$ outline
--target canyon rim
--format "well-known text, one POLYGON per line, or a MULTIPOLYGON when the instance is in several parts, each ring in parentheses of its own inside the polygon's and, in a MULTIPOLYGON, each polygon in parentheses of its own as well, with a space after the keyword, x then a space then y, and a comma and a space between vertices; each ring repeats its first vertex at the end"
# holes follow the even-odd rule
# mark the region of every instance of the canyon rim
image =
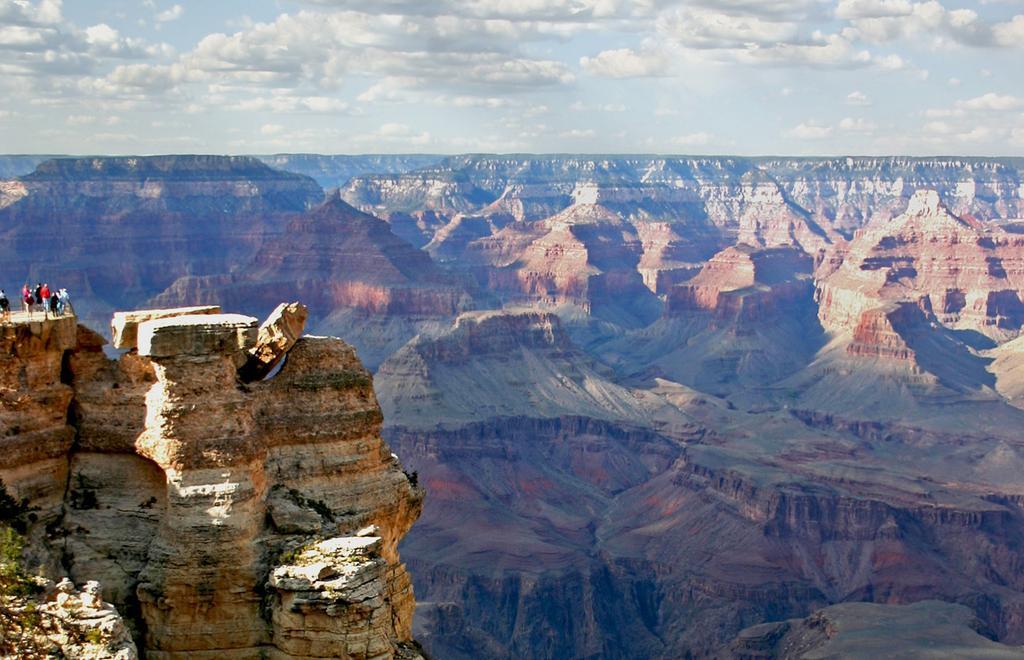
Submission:
POLYGON ((1024 77, 1024 6, 1006 0, 386 0, 249 0, 245 2, 0 0, 0 658, 466 660, 1024 658, 1024 77))

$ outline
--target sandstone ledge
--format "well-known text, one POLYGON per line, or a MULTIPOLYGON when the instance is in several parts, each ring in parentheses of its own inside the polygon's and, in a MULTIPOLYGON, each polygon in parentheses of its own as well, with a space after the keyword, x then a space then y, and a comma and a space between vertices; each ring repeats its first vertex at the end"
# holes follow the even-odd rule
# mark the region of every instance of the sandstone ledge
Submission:
POLYGON ((232 355, 239 351, 247 350, 255 344, 257 331, 257 320, 252 317, 235 314, 211 314, 207 315, 185 315, 146 321, 140 324, 138 330, 138 351, 140 355, 155 358, 165 358, 185 355, 192 356, 203 356, 221 354, 232 355))
POLYGON ((213 305, 209 306, 198 306, 164 309, 139 310, 120 312, 115 312, 111 324, 112 338, 112 346, 117 349, 127 349, 136 348, 138 326, 143 322, 153 320, 178 316, 206 314, 219 314, 221 310, 220 306, 213 305))

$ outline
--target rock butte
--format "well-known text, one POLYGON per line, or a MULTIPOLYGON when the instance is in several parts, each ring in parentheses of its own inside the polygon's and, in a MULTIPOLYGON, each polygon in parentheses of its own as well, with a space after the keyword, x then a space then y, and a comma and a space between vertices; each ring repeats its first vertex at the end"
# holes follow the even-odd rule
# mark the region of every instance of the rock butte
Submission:
POLYGON ((102 598, 117 607, 148 658, 348 657, 362 659, 418 656, 411 632, 414 603, 409 577, 398 556, 397 544, 421 512, 423 494, 380 438, 381 413, 372 390, 372 379, 349 346, 336 338, 301 336, 305 307, 291 302, 258 329, 256 319, 210 309, 156 310, 119 316, 137 324, 137 347, 112 360, 103 354, 103 339, 69 317, 3 326, 0 373, 0 477, 14 497, 27 499, 37 516, 29 531, 28 561, 54 580, 66 575, 78 584, 97 579, 102 586, 102 598), (259 365, 254 378, 238 374, 252 359, 259 365), (272 377, 261 379, 284 358, 272 377))

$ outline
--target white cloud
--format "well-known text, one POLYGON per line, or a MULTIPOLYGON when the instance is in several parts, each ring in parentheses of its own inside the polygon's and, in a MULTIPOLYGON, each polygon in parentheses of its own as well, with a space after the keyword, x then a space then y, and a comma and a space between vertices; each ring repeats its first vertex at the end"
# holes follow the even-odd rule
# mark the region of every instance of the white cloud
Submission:
POLYGON ((957 102, 957 107, 969 110, 1001 111, 1014 110, 1024 108, 1024 99, 1009 95, 1002 95, 990 92, 978 97, 957 102))
POLYGON ((846 104, 854 106, 870 106, 872 103, 870 98, 864 93, 858 90, 856 90, 848 94, 846 98, 846 104))
POLYGON ((288 113, 344 113, 350 109, 350 104, 343 100, 330 97, 316 96, 276 95, 268 97, 245 98, 233 104, 229 105, 229 109, 247 112, 268 112, 281 114, 288 113))
POLYGON ((737 15, 701 8, 684 7, 662 17, 658 20, 658 29, 661 34, 686 47, 700 49, 744 48, 753 45, 768 45, 795 40, 798 35, 798 24, 794 22, 763 19, 757 16, 743 14, 737 15))
POLYGON ((839 0, 835 12, 837 18, 848 20, 871 18, 900 17, 910 15, 913 11, 913 4, 907 0, 839 0))
POLYGON ((836 9, 836 16, 849 22, 858 39, 879 43, 901 40, 910 41, 924 37, 935 38, 933 45, 946 41, 964 46, 1024 48, 1024 15, 1013 16, 1009 21, 992 23, 981 17, 976 11, 966 8, 948 9, 937 0, 911 3, 907 0, 841 0, 836 9))
POLYGON ((837 34, 815 36, 814 40, 808 43, 781 43, 771 47, 761 48, 752 48, 738 52, 737 61, 772 66, 802 66, 816 68, 857 68, 880 65, 884 68, 899 68, 899 61, 874 58, 869 51, 856 48, 854 44, 844 36, 837 34))
POLYGON ((0 0, 0 24, 24 26, 55 26, 63 21, 62 0, 44 0, 34 3, 23 0, 0 0))
POLYGON ((310 4, 344 10, 359 10, 377 14, 408 15, 427 17, 449 16, 491 20, 514 20, 582 23, 594 20, 628 16, 631 12, 630 3, 620 0, 521 0, 514 2, 503 0, 437 0, 433 2, 424 2, 420 0, 377 0, 371 3, 360 0, 305 0, 310 4))
POLYGON ((155 18, 156 21, 162 23, 178 20, 184 14, 184 10, 183 6, 179 4, 175 4, 170 8, 157 14, 155 18))
POLYGON ((581 129, 575 128, 563 132, 559 134, 559 137, 574 139, 588 139, 596 136, 596 131, 592 129, 581 129))
POLYGON ((864 133, 862 134, 872 133, 877 129, 877 125, 873 122, 860 118, 856 118, 846 117, 841 120, 838 125, 839 130, 852 133, 864 133))
POLYGON ((669 67, 669 59, 659 52, 639 52, 629 48, 612 50, 605 50, 592 57, 582 57, 579 64, 587 71, 593 75, 614 78, 623 78, 646 77, 667 75, 669 67))
POLYGON ((1009 21, 993 26, 992 31, 994 43, 999 46, 1010 48, 1019 48, 1024 47, 1024 15, 1016 15, 1009 21))
POLYGON ((580 101, 576 101, 569 105, 569 109, 578 112, 595 112, 618 113, 624 112, 628 109, 624 104, 616 103, 592 104, 587 104, 580 101))

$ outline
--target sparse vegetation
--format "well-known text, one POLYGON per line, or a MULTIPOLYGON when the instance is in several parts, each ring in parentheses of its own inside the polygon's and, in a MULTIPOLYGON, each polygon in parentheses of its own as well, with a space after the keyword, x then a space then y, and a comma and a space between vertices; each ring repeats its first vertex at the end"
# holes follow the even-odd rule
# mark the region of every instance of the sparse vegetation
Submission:
POLYGON ((40 636, 43 631, 42 622, 30 598, 36 592, 36 586, 24 569, 22 556, 24 536, 31 513, 26 500, 19 501, 8 493, 4 484, 0 480, 0 657, 34 657, 46 654, 40 643, 40 636))
POLYGON ((312 509, 322 517, 330 522, 335 522, 336 520, 334 513, 328 505, 323 501, 305 497, 297 489, 289 488, 287 491, 288 498, 298 506, 312 509))
POLYGON ((96 493, 95 491, 80 472, 77 476, 76 487, 71 489, 69 496, 71 508, 79 510, 92 509, 98 509, 99 505, 96 493))

